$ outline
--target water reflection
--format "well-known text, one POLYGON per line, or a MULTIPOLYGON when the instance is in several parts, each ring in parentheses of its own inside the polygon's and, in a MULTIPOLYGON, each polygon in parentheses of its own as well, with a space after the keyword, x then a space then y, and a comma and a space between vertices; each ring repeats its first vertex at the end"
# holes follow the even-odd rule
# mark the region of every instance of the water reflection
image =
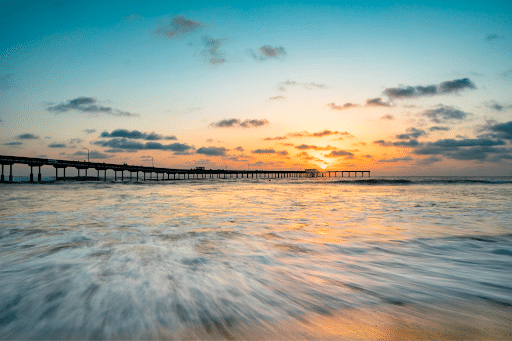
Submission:
POLYGON ((328 182, 275 181, 271 184, 256 181, 220 183, 207 181, 175 184, 64 184, 44 186, 21 185, 1 188, 7 200, 0 202, 1 221, 0 332, 1 338, 78 338, 265 339, 288 338, 351 339, 446 338, 463 336, 467 338, 510 338, 509 324, 512 316, 511 232, 512 205, 508 199, 512 188, 478 187, 474 188, 422 186, 338 186, 328 182), (459 194, 470 190, 476 194, 471 198, 459 194))

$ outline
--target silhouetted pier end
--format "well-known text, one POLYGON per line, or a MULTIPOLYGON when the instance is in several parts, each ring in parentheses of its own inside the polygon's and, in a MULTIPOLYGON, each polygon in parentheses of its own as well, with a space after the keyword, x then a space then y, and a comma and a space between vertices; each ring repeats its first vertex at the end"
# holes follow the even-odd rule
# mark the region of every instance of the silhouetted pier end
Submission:
POLYGON ((211 169, 208 170, 203 167, 197 167, 193 169, 158 168, 152 167, 137 166, 125 164, 113 164, 90 162, 21 157, 0 155, 1 175, 1 182, 5 182, 4 166, 9 166, 9 182, 13 182, 13 172, 12 168, 13 164, 24 164, 30 166, 30 182, 34 182, 34 172, 33 167, 38 167, 38 182, 42 181, 41 172, 41 166, 53 166, 55 170, 55 180, 102 180, 101 175, 101 171, 103 171, 103 180, 107 181, 107 169, 114 172, 114 182, 118 182, 118 172, 120 172, 120 178, 121 182, 125 182, 125 172, 130 172, 129 180, 133 182, 133 173, 137 174, 135 180, 139 182, 139 173, 142 172, 143 177, 143 181, 161 181, 184 180, 192 179, 197 180, 203 180, 208 178, 227 179, 249 178, 278 179, 282 179, 294 177, 299 178, 336 177, 341 173, 341 178, 348 174, 348 177, 366 176, 370 177, 370 170, 329 170, 321 171, 316 169, 294 170, 245 170, 211 169), (66 168, 69 167, 77 169, 78 175, 76 178, 66 178, 66 168), (96 169, 97 177, 88 177, 88 168, 96 169), (59 177, 59 169, 62 169, 62 177, 59 177), (85 172, 85 176, 80 175, 83 169, 85 172), (156 176, 156 179, 153 178, 153 172, 156 176))

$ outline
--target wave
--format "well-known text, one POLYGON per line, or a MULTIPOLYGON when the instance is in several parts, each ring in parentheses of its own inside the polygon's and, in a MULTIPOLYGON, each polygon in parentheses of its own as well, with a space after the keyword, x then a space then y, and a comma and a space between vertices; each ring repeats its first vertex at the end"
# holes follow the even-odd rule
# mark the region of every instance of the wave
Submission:
POLYGON ((382 178, 360 179, 356 179, 350 180, 346 179, 333 181, 333 182, 343 184, 379 185, 401 185, 424 184, 491 184, 495 185, 512 184, 512 179, 507 177, 503 179, 482 179, 460 178, 432 178, 420 177, 414 178, 382 178))

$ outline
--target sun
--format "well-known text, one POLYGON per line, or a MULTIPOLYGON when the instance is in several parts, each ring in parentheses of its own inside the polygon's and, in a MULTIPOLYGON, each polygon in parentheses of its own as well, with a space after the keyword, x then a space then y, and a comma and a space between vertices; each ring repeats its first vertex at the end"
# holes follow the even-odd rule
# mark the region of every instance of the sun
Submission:
POLYGON ((321 167, 324 171, 327 167, 327 165, 323 164, 325 165, 321 165, 321 167))

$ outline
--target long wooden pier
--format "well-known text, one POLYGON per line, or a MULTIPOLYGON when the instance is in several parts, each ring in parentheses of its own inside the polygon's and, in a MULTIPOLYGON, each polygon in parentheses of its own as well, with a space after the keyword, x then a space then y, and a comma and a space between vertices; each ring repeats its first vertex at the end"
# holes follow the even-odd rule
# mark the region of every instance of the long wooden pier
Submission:
POLYGON ((118 172, 120 172, 119 181, 131 180, 129 181, 168 180, 199 179, 210 178, 245 178, 278 178, 301 177, 331 177, 331 175, 337 176, 339 173, 343 178, 346 173, 349 177, 353 175, 355 178, 359 173, 363 178, 365 174, 370 177, 370 170, 336 170, 320 171, 315 169, 297 170, 244 170, 210 169, 208 170, 203 167, 197 167, 194 169, 180 169, 138 166, 123 164, 113 164, 79 161, 62 160, 0 155, 1 173, 0 182, 13 182, 13 172, 12 168, 13 164, 22 164, 30 166, 30 182, 34 182, 34 168, 38 169, 37 178, 38 183, 42 180, 41 171, 41 166, 52 166, 55 170, 55 180, 66 180, 66 168, 76 168, 78 171, 78 176, 73 178, 79 180, 107 180, 107 170, 114 170, 114 181, 118 181, 118 172), (87 175, 89 169, 93 169, 97 172, 95 178, 87 175), (4 166, 9 166, 9 175, 7 179, 4 173, 4 166), (59 178, 59 170, 62 169, 62 176, 59 178), (80 175, 80 171, 84 171, 84 176, 80 175), (129 177, 125 177, 125 173, 129 173, 129 177), (152 177, 156 174, 156 178, 152 177))

